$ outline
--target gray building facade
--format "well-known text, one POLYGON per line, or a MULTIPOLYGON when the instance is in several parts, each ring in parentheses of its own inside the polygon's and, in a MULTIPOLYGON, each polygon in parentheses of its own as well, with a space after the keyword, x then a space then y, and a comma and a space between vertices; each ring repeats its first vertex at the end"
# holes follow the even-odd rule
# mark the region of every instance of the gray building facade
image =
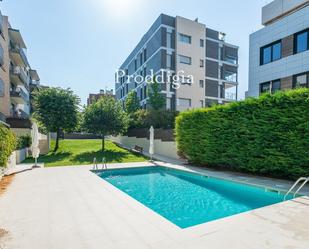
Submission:
POLYGON ((237 100, 238 74, 238 47, 225 42, 224 38, 224 34, 209 28, 204 24, 198 22, 198 20, 191 20, 178 16, 174 17, 163 14, 161 14, 153 24, 124 62, 119 69, 126 73, 120 77, 116 77, 115 89, 116 99, 124 102, 129 91, 135 91, 140 101, 140 106, 147 109, 147 88, 150 86, 144 81, 138 82, 128 78, 131 76, 138 76, 145 77, 153 72, 155 74, 162 74, 164 83, 160 84, 161 88, 161 92, 166 98, 166 109, 181 111, 194 108, 209 106, 215 103, 221 104, 237 100), (184 76, 176 82, 173 76, 182 74, 184 76), (188 79, 189 74, 193 76, 193 81, 188 79))
POLYGON ((309 0, 276 0, 263 7, 262 12, 262 23, 265 27, 258 31, 250 35, 249 75, 249 87, 246 95, 249 97, 256 97, 266 92, 272 92, 300 87, 309 87, 309 0))

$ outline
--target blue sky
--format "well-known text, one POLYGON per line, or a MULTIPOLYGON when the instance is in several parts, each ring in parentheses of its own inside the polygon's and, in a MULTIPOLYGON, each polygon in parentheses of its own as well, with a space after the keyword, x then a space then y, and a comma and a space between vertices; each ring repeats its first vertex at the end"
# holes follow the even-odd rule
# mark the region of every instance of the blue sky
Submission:
POLYGON ((102 89, 114 87, 114 72, 122 63, 160 13, 183 16, 192 19, 198 17, 200 22, 205 23, 208 27, 223 31, 227 34, 226 41, 240 46, 240 53, 239 86, 240 97, 244 97, 244 93, 247 89, 248 75, 248 58, 249 34, 261 28, 261 8, 268 2, 264 0, 195 0, 187 1, 165 0, 23 0, 4 0, 0 4, 2 13, 9 16, 9 20, 14 28, 20 29, 28 48, 27 54, 32 67, 38 70, 42 84, 51 86, 70 87, 81 97, 82 103, 85 103, 89 93, 95 93, 102 89))

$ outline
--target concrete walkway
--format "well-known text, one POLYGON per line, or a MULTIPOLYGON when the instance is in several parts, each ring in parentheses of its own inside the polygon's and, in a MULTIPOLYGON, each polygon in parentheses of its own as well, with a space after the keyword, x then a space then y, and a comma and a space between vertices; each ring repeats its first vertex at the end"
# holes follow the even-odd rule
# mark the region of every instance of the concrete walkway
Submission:
MULTIPOLYGON (((98 248, 111 249, 167 248, 218 249, 227 248, 231 249, 300 248, 309 249, 309 197, 304 197, 244 213, 185 229, 181 229, 95 175, 86 167, 63 167, 36 169, 16 175, 12 184, 0 198, 0 249, 94 249, 98 248)), ((108 165, 112 168, 152 165, 149 163, 108 165)), ((193 167, 186 170, 195 170, 193 167)), ((173 167, 184 167, 178 165, 173 167)))

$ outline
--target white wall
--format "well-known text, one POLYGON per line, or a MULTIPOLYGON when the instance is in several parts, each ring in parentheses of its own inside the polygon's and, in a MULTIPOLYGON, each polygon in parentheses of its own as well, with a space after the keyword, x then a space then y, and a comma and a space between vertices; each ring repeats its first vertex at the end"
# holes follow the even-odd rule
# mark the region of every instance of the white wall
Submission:
MULTIPOLYGON (((160 155, 174 159, 179 159, 179 157, 177 154, 177 149, 176 142, 169 142, 163 141, 159 139, 155 139, 154 142, 154 153, 160 155)), ((149 140, 146 138, 140 138, 124 136, 118 136, 116 137, 111 137, 110 140, 111 140, 122 145, 127 148, 134 148, 135 145, 139 146, 143 148, 145 152, 148 152, 149 148, 149 140)))
POLYGON ((260 30, 250 35, 249 73, 249 85, 248 96, 254 97, 259 96, 259 84, 261 83, 283 78, 297 74, 309 71, 309 51, 304 52, 286 57, 274 62, 260 66, 260 48, 273 42, 303 30, 309 27, 309 6, 304 8, 272 24, 267 26, 260 30))

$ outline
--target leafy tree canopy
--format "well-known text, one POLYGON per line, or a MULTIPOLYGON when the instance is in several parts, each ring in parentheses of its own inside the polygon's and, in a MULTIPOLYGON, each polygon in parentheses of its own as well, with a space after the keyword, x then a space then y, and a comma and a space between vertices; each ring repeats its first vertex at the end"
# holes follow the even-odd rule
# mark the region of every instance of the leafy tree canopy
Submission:
POLYGON ((102 138, 102 151, 104 151, 104 146, 105 136, 110 135, 117 135, 122 133, 126 131, 128 126, 128 119, 127 115, 123 110, 121 104, 112 97, 108 96, 104 96, 96 102, 85 109, 84 116, 83 124, 83 128, 87 131, 94 134, 100 135, 102 138))
POLYGON ((54 151, 57 151, 59 144, 59 135, 61 130, 66 131, 71 131, 75 129, 78 119, 78 115, 80 99, 70 89, 54 88, 43 88, 36 92, 34 96, 34 103, 35 111, 34 115, 37 120, 45 127, 47 131, 57 133, 56 143, 54 151))

